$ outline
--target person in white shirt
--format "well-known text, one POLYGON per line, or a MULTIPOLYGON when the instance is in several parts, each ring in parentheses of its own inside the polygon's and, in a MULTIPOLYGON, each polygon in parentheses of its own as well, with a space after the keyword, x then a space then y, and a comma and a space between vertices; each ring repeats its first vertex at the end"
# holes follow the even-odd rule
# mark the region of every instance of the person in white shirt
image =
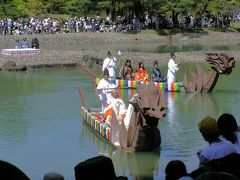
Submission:
POLYGON ((236 149, 235 147, 230 141, 222 139, 219 138, 219 134, 220 134, 217 121, 214 118, 207 116, 199 122, 198 126, 201 133, 205 141, 206 141, 210 144, 209 145, 197 153, 199 160, 199 167, 203 167, 206 163, 212 160, 222 158, 232 153, 236 153, 236 149))
POLYGON ((227 113, 223 113, 218 119, 218 127, 220 131, 221 137, 219 138, 223 138, 231 142, 232 142, 236 149, 236 151, 239 155, 240 153, 240 133, 239 128, 237 124, 237 122, 235 118, 232 114, 227 113))
POLYGON ((168 66, 167 79, 168 84, 170 85, 175 82, 176 82, 176 74, 179 68, 178 69, 178 65, 179 64, 175 63, 175 59, 176 57, 174 52, 172 52, 171 51, 170 56, 171 57, 168 63, 168 66))
POLYGON ((97 90, 99 95, 99 97, 102 103, 102 112, 103 114, 106 107, 107 107, 112 98, 111 91, 113 87, 113 84, 110 83, 109 78, 109 71, 106 69, 105 68, 103 75, 103 77, 99 82, 97 86, 97 90))
POLYGON ((107 58, 104 59, 102 68, 102 72, 104 72, 105 69, 108 69, 109 73, 110 80, 111 79, 116 79, 116 75, 115 71, 116 69, 116 65, 117 59, 114 57, 112 55, 110 51, 108 51, 107 54, 107 58))

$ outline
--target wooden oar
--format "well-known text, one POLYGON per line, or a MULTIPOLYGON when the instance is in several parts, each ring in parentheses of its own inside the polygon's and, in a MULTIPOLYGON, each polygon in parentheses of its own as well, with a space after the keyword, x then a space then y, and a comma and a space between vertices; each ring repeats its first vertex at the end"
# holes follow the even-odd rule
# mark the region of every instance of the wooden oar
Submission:
POLYGON ((94 79, 95 79, 99 76, 93 72, 89 69, 81 65, 80 68, 84 71, 94 79))
POLYGON ((88 109, 88 107, 85 100, 83 93, 82 87, 79 88, 80 99, 81 97, 82 106, 86 109, 88 109))

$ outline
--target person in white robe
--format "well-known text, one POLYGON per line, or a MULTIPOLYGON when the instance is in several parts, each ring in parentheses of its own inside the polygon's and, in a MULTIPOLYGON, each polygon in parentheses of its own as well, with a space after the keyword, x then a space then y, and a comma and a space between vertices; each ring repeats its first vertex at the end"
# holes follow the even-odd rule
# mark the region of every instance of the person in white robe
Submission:
POLYGON ((114 57, 112 55, 110 51, 108 51, 107 54, 107 58, 104 59, 102 68, 102 72, 104 72, 105 69, 108 69, 109 73, 110 80, 111 79, 116 79, 116 71, 115 73, 116 69, 116 65, 117 59, 114 57))
POLYGON ((106 107, 108 106, 109 102, 111 102, 112 98, 111 91, 115 85, 110 83, 109 78, 109 73, 107 69, 105 69, 104 72, 103 77, 99 82, 97 86, 97 89, 99 97, 102 103, 102 113, 104 113, 106 107))
POLYGON ((112 97, 113 97, 110 103, 106 109, 105 108, 105 113, 104 118, 105 122, 110 126, 111 126, 113 113, 115 114, 117 120, 120 125, 122 124, 126 115, 126 107, 124 102, 120 96, 119 95, 119 90, 117 88, 113 88, 111 92, 112 97))
POLYGON ((171 51, 170 56, 171 57, 168 63, 168 66, 167 79, 168 84, 172 84, 172 83, 176 82, 176 74, 179 68, 178 69, 178 64, 176 63, 175 62, 176 57, 174 52, 172 52, 171 51))

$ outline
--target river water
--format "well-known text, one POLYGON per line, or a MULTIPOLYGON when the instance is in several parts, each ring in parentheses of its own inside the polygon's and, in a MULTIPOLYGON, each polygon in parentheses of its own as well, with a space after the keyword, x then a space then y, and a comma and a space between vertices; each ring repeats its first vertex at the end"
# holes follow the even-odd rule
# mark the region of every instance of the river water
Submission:
MULTIPOLYGON (((197 124, 201 119, 207 115, 217 117, 224 112, 232 113, 237 118, 239 123, 240 115, 239 110, 240 102, 238 77, 240 70, 237 64, 231 76, 221 76, 212 94, 165 93, 168 107, 166 117, 160 120, 159 127, 161 132, 162 140, 161 149, 153 152, 135 153, 128 153, 119 151, 115 149, 109 144, 104 141, 85 124, 80 113, 81 101, 79 94, 79 86, 83 89, 85 99, 89 107, 99 107, 100 103, 95 92, 93 79, 77 68, 59 69, 47 69, 31 70, 24 72, 0 72, 0 149, 0 159, 7 161, 15 165, 25 172, 32 180, 39 180, 43 179, 44 174, 51 171, 55 171, 63 174, 66 180, 74 180, 74 167, 80 162, 92 157, 100 155, 105 155, 112 158, 117 176, 126 176, 130 179, 164 179, 165 175, 164 171, 167 164, 170 160, 180 159, 186 164, 189 173, 198 167, 198 160, 195 152, 207 145, 198 130, 197 124)), ((133 90, 122 90, 121 93, 126 101, 135 91, 133 90)), ((166 73, 166 67, 163 67, 163 72, 166 73)), ((180 71, 179 79, 183 75, 180 71)))

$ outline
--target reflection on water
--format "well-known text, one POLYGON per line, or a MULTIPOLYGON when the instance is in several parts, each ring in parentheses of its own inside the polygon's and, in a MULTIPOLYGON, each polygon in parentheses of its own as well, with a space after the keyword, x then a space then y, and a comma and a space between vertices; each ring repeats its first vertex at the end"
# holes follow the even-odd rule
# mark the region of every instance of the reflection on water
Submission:
POLYGON ((104 139, 86 123, 84 121, 82 124, 83 132, 84 136, 92 141, 97 144, 97 145, 99 149, 99 154, 102 155, 106 156, 111 158, 113 162, 116 174, 119 176, 126 176, 134 180, 153 180, 154 178, 158 173, 159 167, 160 153, 160 149, 158 149, 152 152, 139 152, 137 153, 120 151, 117 149, 110 143, 104 139))

